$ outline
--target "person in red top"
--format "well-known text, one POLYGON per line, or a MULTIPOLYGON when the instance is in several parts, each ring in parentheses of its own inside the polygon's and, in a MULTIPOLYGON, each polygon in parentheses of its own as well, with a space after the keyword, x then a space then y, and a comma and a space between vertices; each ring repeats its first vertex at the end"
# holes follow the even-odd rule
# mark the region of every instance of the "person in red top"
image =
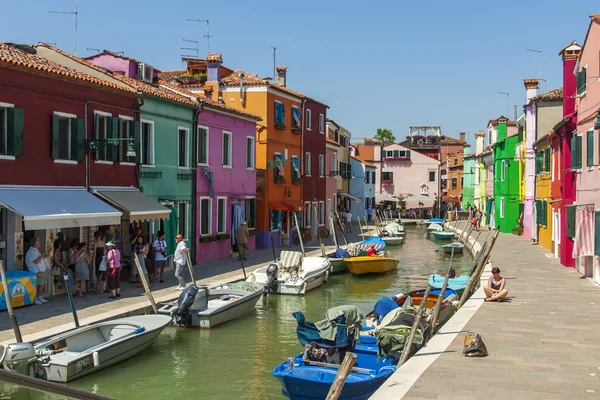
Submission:
POLYGON ((377 255, 377 251, 375 249, 375 244, 371 243, 370 246, 369 250, 367 251, 367 255, 370 256, 375 256, 377 255))

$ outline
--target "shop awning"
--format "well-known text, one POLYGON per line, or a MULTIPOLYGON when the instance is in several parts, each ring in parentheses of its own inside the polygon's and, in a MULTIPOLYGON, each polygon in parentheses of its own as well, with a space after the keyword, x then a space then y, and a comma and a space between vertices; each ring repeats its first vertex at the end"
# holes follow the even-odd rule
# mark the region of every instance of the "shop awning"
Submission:
POLYGON ((306 207, 304 205, 288 201, 283 201, 281 202, 287 206, 289 211, 296 212, 298 212, 304 210, 306 207))
POLYGON ((82 187, 26 186, 0 186, 0 204, 23 217, 26 230, 34 230, 53 229, 86 226, 115 225, 120 223, 122 213, 94 196, 82 187))
POLYGON ((406 203, 408 207, 427 207, 433 207, 434 203, 434 199, 430 197, 422 195, 413 195, 405 198, 406 203))
POLYGON ((281 211, 288 211, 289 209, 289 207, 285 204, 279 201, 269 201, 269 208, 270 210, 281 211))
POLYGON ((393 196, 386 194, 376 194, 376 202, 382 202, 386 201, 393 202, 398 202, 399 200, 399 199, 393 196))
POLYGON ((355 201, 357 203, 361 203, 362 201, 361 199, 342 192, 343 193, 339 193, 339 196, 343 197, 348 198, 351 200, 355 201))
POLYGON ((140 192, 137 188, 129 187, 94 187, 92 192, 105 201, 123 211, 124 216, 129 218, 130 222, 137 221, 146 221, 164 219, 169 219, 171 210, 145 195, 140 192))

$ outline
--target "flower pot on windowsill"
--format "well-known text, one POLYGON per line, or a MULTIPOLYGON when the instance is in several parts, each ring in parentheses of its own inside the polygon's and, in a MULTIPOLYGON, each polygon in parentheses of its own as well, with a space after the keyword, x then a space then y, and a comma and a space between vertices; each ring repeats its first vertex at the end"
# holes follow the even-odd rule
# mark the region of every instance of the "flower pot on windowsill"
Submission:
POLYGON ((202 243, 212 242, 216 240, 216 236, 214 235, 203 235, 205 236, 200 236, 199 241, 202 243))
POLYGON ((281 175, 277 175, 276 177, 275 175, 274 182, 276 184, 284 184, 286 183, 285 178, 281 175))
POLYGON ((393 181, 391 180, 382 180, 382 184, 385 185, 392 185, 393 183, 393 181))
POLYGON ((286 128, 285 124, 277 123, 275 123, 275 128, 279 130, 285 130, 286 128))
POLYGON ((292 184, 297 185, 301 184, 302 182, 302 181, 301 177, 295 176, 292 179, 292 184))
POLYGON ((231 238, 231 235, 228 233, 221 233, 216 235, 216 240, 220 241, 221 240, 226 240, 231 238))
POLYGON ((301 128, 299 127, 293 127, 292 130, 293 133, 301 134, 301 128))
POLYGON ((248 234, 251 236, 256 235, 257 233, 256 229, 252 229, 254 228, 250 229, 249 230, 248 234))

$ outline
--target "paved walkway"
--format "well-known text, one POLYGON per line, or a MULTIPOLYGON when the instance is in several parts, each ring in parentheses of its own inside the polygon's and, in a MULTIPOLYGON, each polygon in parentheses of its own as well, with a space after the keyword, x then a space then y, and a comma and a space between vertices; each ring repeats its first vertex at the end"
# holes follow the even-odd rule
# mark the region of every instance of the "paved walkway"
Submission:
MULTIPOLYGON (((403 399, 407 400, 442 399, 464 400, 485 399, 600 399, 600 288, 573 270, 565 268, 543 248, 516 236, 500 234, 491 257, 492 265, 501 269, 501 274, 507 278, 509 297, 504 303, 483 303, 482 291, 478 291, 472 299, 481 305, 450 345, 410 388, 403 399), (467 358, 462 355, 464 335, 468 330, 481 334, 490 355, 485 358, 467 358)), ((395 399, 400 397, 391 395, 393 388, 388 388, 386 398, 395 399)), ((407 388, 397 387, 398 392, 405 393, 407 388)))

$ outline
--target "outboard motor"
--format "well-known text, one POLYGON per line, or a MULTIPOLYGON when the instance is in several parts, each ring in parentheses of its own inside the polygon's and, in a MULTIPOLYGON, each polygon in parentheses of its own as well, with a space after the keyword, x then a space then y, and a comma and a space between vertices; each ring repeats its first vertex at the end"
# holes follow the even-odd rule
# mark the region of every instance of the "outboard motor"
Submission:
POLYGON ((37 363, 38 359, 33 345, 29 343, 15 343, 7 346, 3 354, 0 358, 0 363, 4 369, 18 373, 31 376, 35 376, 35 366, 37 363))
POLYGON ((267 277, 267 282, 265 286, 265 293, 273 292, 276 289, 277 283, 278 268, 277 264, 272 263, 268 267, 266 271, 267 277))
POLYGON ((172 315, 176 323, 181 326, 187 326, 191 324, 191 317, 189 311, 189 309, 193 304, 199 289, 195 285, 191 285, 186 288, 178 297, 178 305, 177 309, 173 311, 172 315))

